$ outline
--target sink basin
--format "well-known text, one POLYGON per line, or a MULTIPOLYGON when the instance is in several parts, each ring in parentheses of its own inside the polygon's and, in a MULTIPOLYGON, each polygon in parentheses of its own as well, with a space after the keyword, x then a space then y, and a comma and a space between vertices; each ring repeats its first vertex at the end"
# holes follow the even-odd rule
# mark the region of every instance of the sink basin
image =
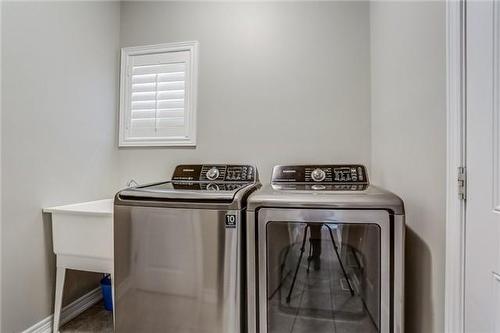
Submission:
POLYGON ((109 260, 113 258, 113 199, 101 200, 61 206, 46 208, 42 212, 52 214, 53 250, 56 255, 67 255, 89 257, 109 260))

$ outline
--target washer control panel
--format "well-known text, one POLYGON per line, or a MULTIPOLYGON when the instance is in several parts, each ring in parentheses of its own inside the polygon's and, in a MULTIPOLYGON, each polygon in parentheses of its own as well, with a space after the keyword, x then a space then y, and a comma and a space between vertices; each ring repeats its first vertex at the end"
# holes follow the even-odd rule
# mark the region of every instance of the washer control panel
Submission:
POLYGON ((281 183, 285 182, 290 183, 320 183, 343 184, 369 184, 365 166, 357 164, 355 165, 303 165, 281 166, 275 166, 273 170, 272 183, 278 182, 281 183))
POLYGON ((252 182, 256 180, 256 167, 249 165, 226 165, 216 164, 210 165, 181 165, 177 166, 172 177, 172 180, 177 181, 196 181, 219 182, 252 182))

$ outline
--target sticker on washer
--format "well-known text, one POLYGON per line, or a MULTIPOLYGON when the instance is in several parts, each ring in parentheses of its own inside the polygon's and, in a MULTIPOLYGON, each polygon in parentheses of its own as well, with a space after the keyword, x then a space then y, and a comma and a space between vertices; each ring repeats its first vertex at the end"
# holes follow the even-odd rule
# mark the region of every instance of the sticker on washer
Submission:
POLYGON ((237 219, 236 215, 225 214, 225 227, 228 228, 236 228, 236 225, 237 219))

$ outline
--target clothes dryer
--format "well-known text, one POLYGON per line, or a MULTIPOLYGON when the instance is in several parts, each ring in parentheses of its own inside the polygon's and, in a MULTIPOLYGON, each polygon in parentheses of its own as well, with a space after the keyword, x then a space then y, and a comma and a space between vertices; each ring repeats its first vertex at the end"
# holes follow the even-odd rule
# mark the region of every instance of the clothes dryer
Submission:
POLYGON ((271 184, 253 193, 248 200, 247 220, 249 333, 331 333, 335 332, 370 333, 374 332, 397 333, 403 332, 404 238, 405 231, 403 202, 400 198, 386 190, 370 185, 365 167, 361 165, 291 165, 274 167, 271 184))

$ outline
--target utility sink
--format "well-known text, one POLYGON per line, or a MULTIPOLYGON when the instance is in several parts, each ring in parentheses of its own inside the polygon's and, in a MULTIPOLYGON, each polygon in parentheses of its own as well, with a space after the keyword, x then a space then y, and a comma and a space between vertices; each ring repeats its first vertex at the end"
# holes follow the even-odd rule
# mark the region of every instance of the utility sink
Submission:
POLYGON ((113 231, 112 227, 113 215, 113 199, 107 199, 94 201, 54 207, 46 208, 42 212, 52 214, 53 250, 56 255, 65 255, 82 256, 112 260, 113 258, 113 231))
POLYGON ((43 213, 50 213, 52 217, 53 251, 56 255, 56 264, 57 268, 53 325, 53 333, 57 333, 60 325, 61 310, 66 269, 71 269, 112 274, 113 277, 113 199, 101 200, 47 208, 43 209, 43 213))

